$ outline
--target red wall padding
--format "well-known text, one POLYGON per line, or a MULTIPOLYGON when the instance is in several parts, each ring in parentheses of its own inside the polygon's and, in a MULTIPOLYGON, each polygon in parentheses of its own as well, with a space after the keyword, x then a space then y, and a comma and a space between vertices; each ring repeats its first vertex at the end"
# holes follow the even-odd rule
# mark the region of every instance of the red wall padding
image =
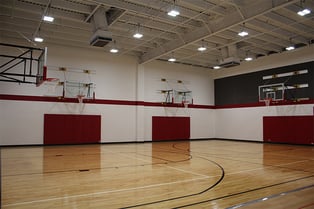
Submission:
POLYGON ((152 140, 168 140, 185 139, 189 139, 190 137, 190 117, 171 117, 157 116, 153 116, 152 119, 152 140))
POLYGON ((296 144, 314 144, 314 116, 268 116, 263 118, 263 140, 269 142, 278 142, 296 144))
POLYGON ((96 143, 100 142, 101 138, 101 115, 77 115, 55 114, 44 114, 44 144, 71 144, 92 143, 96 143))

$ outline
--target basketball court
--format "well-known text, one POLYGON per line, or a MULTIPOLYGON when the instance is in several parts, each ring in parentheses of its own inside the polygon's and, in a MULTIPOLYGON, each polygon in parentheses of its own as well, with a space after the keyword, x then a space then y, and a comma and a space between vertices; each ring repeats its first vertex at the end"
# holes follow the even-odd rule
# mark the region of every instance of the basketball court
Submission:
POLYGON ((2 192, 3 208, 44 208, 48 207, 65 208, 209 208, 282 208, 282 204, 286 208, 313 208, 314 176, 313 147, 214 140, 208 141, 156 142, 152 143, 64 146, 3 148, 1 152, 2 164, 2 192))
POLYGON ((161 208, 259 209, 263 208, 286 209, 314 209, 314 17, 312 13, 314 2, 310 0, 258 0, 254 1, 178 0, 149 1, 135 0, 56 0, 3 0, 0 5, 1 16, 0 55, 0 207, 4 209, 53 208, 76 209, 161 208))

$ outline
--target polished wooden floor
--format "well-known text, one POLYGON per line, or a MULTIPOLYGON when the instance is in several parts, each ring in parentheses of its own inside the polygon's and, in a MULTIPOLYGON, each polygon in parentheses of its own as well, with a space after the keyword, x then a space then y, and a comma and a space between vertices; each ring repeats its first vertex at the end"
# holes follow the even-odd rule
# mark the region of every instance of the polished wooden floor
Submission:
POLYGON ((1 147, 1 200, 2 208, 22 209, 27 208, 71 208, 75 209, 100 208, 104 209, 115 208, 219 208, 265 208, 306 209, 314 208, 314 146, 299 146, 255 143, 215 140, 206 141, 142 143, 90 145, 34 147, 1 147))

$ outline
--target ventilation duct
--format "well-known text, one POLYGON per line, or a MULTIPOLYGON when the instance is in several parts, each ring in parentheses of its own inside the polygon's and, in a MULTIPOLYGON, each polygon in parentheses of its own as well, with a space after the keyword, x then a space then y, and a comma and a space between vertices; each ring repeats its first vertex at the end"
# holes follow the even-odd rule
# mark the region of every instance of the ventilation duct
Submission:
POLYGON ((227 67, 232 67, 240 65, 240 60, 237 55, 237 49, 236 45, 233 44, 221 49, 222 56, 225 57, 220 61, 219 65, 220 67, 229 68, 227 67))
POLYGON ((102 47, 106 45, 110 42, 112 41, 112 36, 111 32, 107 31, 99 30, 97 30, 92 36, 90 40, 90 45, 100 47, 102 47))
POLYGON ((112 35, 110 31, 108 30, 108 26, 106 14, 106 10, 104 8, 100 7, 94 14, 92 17, 92 23, 94 27, 94 32, 90 40, 90 45, 100 47, 102 47, 106 45, 110 42, 112 41, 112 35))
POLYGON ((233 57, 229 57, 224 59, 219 63, 220 68, 221 67, 228 68, 228 67, 232 67, 240 65, 240 59, 238 58, 233 57))

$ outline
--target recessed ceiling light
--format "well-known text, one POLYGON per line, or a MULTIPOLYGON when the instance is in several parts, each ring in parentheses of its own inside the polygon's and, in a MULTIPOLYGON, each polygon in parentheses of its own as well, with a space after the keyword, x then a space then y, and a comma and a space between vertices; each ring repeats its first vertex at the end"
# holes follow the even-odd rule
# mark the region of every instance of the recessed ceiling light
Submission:
POLYGON ((53 22, 54 21, 54 17, 45 15, 43 18, 44 21, 49 22, 53 22))
POLYGON ((301 16, 304 16, 311 13, 311 10, 307 8, 304 9, 299 11, 297 14, 301 16))
POLYGON ((40 37, 36 37, 35 36, 34 41, 39 42, 43 42, 44 39, 40 37))
POLYGON ((254 59, 251 57, 247 57, 246 56, 245 61, 252 61, 254 59))
POLYGON ((239 36, 244 37, 248 35, 248 32, 246 31, 242 31, 238 33, 239 36))

